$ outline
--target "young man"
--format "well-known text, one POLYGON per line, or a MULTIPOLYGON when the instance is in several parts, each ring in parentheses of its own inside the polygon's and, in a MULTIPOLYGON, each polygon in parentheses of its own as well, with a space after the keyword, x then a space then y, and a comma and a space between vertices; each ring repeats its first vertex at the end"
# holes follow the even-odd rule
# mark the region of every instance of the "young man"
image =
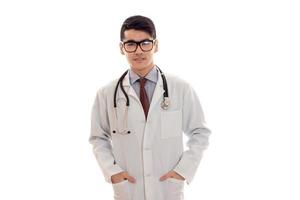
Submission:
POLYGON ((198 98, 192 87, 185 81, 177 77, 165 74, 154 63, 153 56, 158 50, 155 27, 151 19, 143 16, 132 16, 125 20, 122 26, 120 35, 121 41, 119 45, 121 53, 127 57, 130 68, 120 79, 116 79, 98 90, 92 110, 91 134, 89 140, 93 147, 94 153, 107 182, 112 184, 115 200, 184 200, 183 190, 185 181, 190 184, 196 172, 204 151, 208 146, 208 140, 211 132, 206 126, 202 109, 198 98), (188 150, 183 151, 183 132, 188 138, 188 150))

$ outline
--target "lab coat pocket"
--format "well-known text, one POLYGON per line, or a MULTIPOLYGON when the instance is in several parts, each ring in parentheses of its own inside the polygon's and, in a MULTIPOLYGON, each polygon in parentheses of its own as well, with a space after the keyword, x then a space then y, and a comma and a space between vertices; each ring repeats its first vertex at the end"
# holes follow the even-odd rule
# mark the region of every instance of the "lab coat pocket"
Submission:
POLYGON ((162 111, 161 114, 161 138, 164 139, 173 137, 177 137, 181 135, 182 131, 182 114, 181 110, 176 110, 174 111, 162 111))
POLYGON ((174 178, 168 178, 168 180, 171 182, 178 183, 182 184, 180 183, 184 183, 184 180, 182 180, 174 178))
POLYGON ((183 194, 184 188, 184 180, 181 180, 173 178, 168 178, 167 180, 166 178, 167 187, 166 192, 165 199, 179 200, 183 200, 184 198, 184 192, 183 194))
POLYGON ((122 181, 118 183, 112 184, 114 192, 114 200, 131 200, 130 194, 129 191, 129 187, 128 183, 129 184, 128 180, 123 180, 125 181, 122 181))

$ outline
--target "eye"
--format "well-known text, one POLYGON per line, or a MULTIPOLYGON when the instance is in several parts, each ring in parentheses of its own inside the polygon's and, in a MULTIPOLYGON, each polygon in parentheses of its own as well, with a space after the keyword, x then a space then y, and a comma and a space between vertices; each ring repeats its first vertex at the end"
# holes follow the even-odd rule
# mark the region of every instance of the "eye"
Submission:
POLYGON ((142 45, 148 45, 153 43, 150 41, 144 41, 143 40, 142 45))

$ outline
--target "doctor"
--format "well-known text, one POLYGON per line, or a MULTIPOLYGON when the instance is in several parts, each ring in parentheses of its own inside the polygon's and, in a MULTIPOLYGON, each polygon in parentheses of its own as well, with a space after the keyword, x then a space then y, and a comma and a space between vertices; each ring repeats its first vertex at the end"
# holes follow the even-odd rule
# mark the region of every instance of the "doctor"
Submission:
POLYGON ((127 18, 122 25, 120 36, 121 41, 119 45, 121 53, 126 57, 131 68, 124 73, 122 77, 114 80, 98 90, 95 99, 92 109, 91 122, 91 133, 88 141, 93 145, 93 151, 106 181, 112 184, 115 200, 184 200, 184 182, 190 184, 194 177, 204 151, 208 146, 208 141, 211 131, 207 128, 199 100, 193 88, 185 81, 175 76, 164 74, 158 66, 154 64, 153 56, 158 50, 155 27, 151 19, 140 15, 127 18), (183 133, 188 137, 187 150, 183 152, 183 133))

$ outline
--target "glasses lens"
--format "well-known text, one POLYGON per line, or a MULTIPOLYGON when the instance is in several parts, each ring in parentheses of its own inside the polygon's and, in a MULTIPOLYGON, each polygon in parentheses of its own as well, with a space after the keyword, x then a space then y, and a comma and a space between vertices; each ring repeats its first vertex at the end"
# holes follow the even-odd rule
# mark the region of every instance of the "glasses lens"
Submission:
POLYGON ((153 42, 151 41, 145 41, 141 43, 140 46, 141 47, 143 51, 150 51, 153 47, 153 42))
POLYGON ((137 44, 133 42, 128 42, 130 43, 126 43, 124 46, 126 51, 129 52, 134 52, 136 50, 137 46, 137 44))

